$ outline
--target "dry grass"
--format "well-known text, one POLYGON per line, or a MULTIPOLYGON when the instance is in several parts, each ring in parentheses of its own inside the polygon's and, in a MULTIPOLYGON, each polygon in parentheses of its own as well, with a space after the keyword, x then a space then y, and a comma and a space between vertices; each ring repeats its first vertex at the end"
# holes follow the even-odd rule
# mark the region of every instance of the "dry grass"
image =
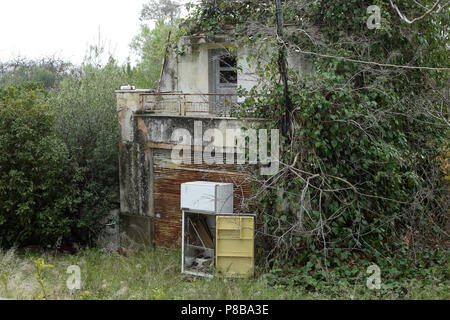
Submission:
MULTIPOLYGON (((44 258, 45 262, 55 267, 44 270, 45 287, 48 294, 46 299, 202 299, 326 299, 331 298, 352 299, 380 298, 380 295, 365 288, 364 282, 353 287, 340 289, 339 294, 323 292, 308 292, 300 287, 269 286, 267 275, 258 273, 254 279, 208 279, 187 277, 180 274, 180 253, 176 250, 149 250, 133 255, 125 256, 114 253, 105 253, 98 249, 91 249, 72 255, 57 254, 52 251, 26 250, 22 252, 11 250, 4 252, 0 251, 0 297, 12 299, 39 299, 42 293, 35 276, 36 271, 31 258, 44 258), (67 287, 66 282, 69 276, 66 272, 69 265, 78 265, 81 270, 81 289, 72 292, 67 287)), ((449 299, 449 284, 441 284, 434 288, 425 287, 419 283, 412 283, 407 298, 418 299, 449 299)), ((395 295, 384 294, 382 298, 392 299, 399 298, 395 295)))

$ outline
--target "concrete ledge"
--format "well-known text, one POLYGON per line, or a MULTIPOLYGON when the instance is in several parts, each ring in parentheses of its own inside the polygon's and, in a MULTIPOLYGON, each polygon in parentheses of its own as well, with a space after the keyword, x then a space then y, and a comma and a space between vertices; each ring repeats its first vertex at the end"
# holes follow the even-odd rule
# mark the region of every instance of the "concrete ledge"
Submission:
POLYGON ((135 89, 133 90, 115 90, 115 93, 153 93, 156 91, 152 89, 135 89))

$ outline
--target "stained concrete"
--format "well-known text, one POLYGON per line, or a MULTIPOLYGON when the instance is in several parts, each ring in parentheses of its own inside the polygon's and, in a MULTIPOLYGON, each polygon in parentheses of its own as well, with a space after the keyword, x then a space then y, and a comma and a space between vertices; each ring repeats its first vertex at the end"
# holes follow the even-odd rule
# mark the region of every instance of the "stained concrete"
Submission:
POLYGON ((120 210, 116 209, 108 213, 100 222, 105 227, 100 234, 98 239, 98 243, 104 250, 109 251, 115 251, 119 250, 120 246, 120 241, 119 214, 120 210))

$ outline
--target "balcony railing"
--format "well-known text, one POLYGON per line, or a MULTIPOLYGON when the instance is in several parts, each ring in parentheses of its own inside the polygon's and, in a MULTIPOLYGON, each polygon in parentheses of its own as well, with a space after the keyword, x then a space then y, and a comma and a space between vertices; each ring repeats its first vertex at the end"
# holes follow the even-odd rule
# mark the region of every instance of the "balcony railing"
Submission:
POLYGON ((205 115, 227 117, 233 116, 238 111, 238 100, 236 94, 199 94, 177 93, 170 92, 172 93, 145 93, 141 94, 141 104, 143 113, 168 114, 172 114, 185 116, 190 115, 205 115))

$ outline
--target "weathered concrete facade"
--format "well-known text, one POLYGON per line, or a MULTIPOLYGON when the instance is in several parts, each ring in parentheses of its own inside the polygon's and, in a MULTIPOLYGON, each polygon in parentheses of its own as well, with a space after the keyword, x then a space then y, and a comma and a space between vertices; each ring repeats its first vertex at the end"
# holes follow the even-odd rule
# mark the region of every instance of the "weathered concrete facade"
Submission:
MULTIPOLYGON (((203 162, 199 164, 173 163, 172 158, 172 149, 181 142, 172 140, 174 129, 185 129, 194 137, 196 133, 194 129, 195 125, 201 126, 201 137, 209 129, 213 128, 222 131, 226 140, 226 130, 256 127, 259 122, 251 119, 244 121, 232 118, 210 117, 201 116, 193 117, 170 115, 158 115, 140 112, 141 94, 149 92, 144 90, 117 91, 117 107, 119 115, 120 139, 120 190, 121 216, 124 222, 122 227, 127 236, 139 242, 161 246, 178 246, 181 235, 180 184, 185 182, 202 180, 207 181, 230 182, 235 184, 235 212, 246 212, 245 199, 251 196, 251 184, 248 176, 245 172, 246 166, 242 165, 212 164, 208 165, 203 162)), ((201 141, 201 151, 209 143, 201 141)))
MULTIPOLYGON (((203 36, 192 36, 190 37, 184 37, 180 40, 179 47, 183 49, 183 54, 174 54, 169 55, 167 61, 162 80, 161 87, 162 92, 205 93, 214 93, 214 52, 217 50, 231 48, 233 45, 233 38, 228 36, 218 36, 211 38, 207 38, 203 36)), ((250 90, 258 84, 258 79, 255 73, 255 69, 256 62, 253 56, 258 51, 264 50, 263 55, 268 56, 264 59, 268 61, 271 53, 264 49, 249 48, 248 46, 241 46, 237 48, 237 86, 247 90, 250 90)), ((300 76, 313 73, 312 63, 303 55, 299 53, 289 51, 287 59, 288 65, 300 76)))
POLYGON ((153 231, 153 215, 150 207, 152 194, 149 189, 150 172, 149 171, 150 165, 146 160, 146 156, 141 145, 135 141, 136 133, 134 114, 141 108, 139 92, 150 92, 147 90, 140 90, 138 91, 123 91, 117 92, 117 107, 119 123, 119 131, 120 135, 119 146, 120 182, 120 214, 123 221, 122 230, 126 233, 128 237, 137 242, 142 243, 151 244, 153 231))

